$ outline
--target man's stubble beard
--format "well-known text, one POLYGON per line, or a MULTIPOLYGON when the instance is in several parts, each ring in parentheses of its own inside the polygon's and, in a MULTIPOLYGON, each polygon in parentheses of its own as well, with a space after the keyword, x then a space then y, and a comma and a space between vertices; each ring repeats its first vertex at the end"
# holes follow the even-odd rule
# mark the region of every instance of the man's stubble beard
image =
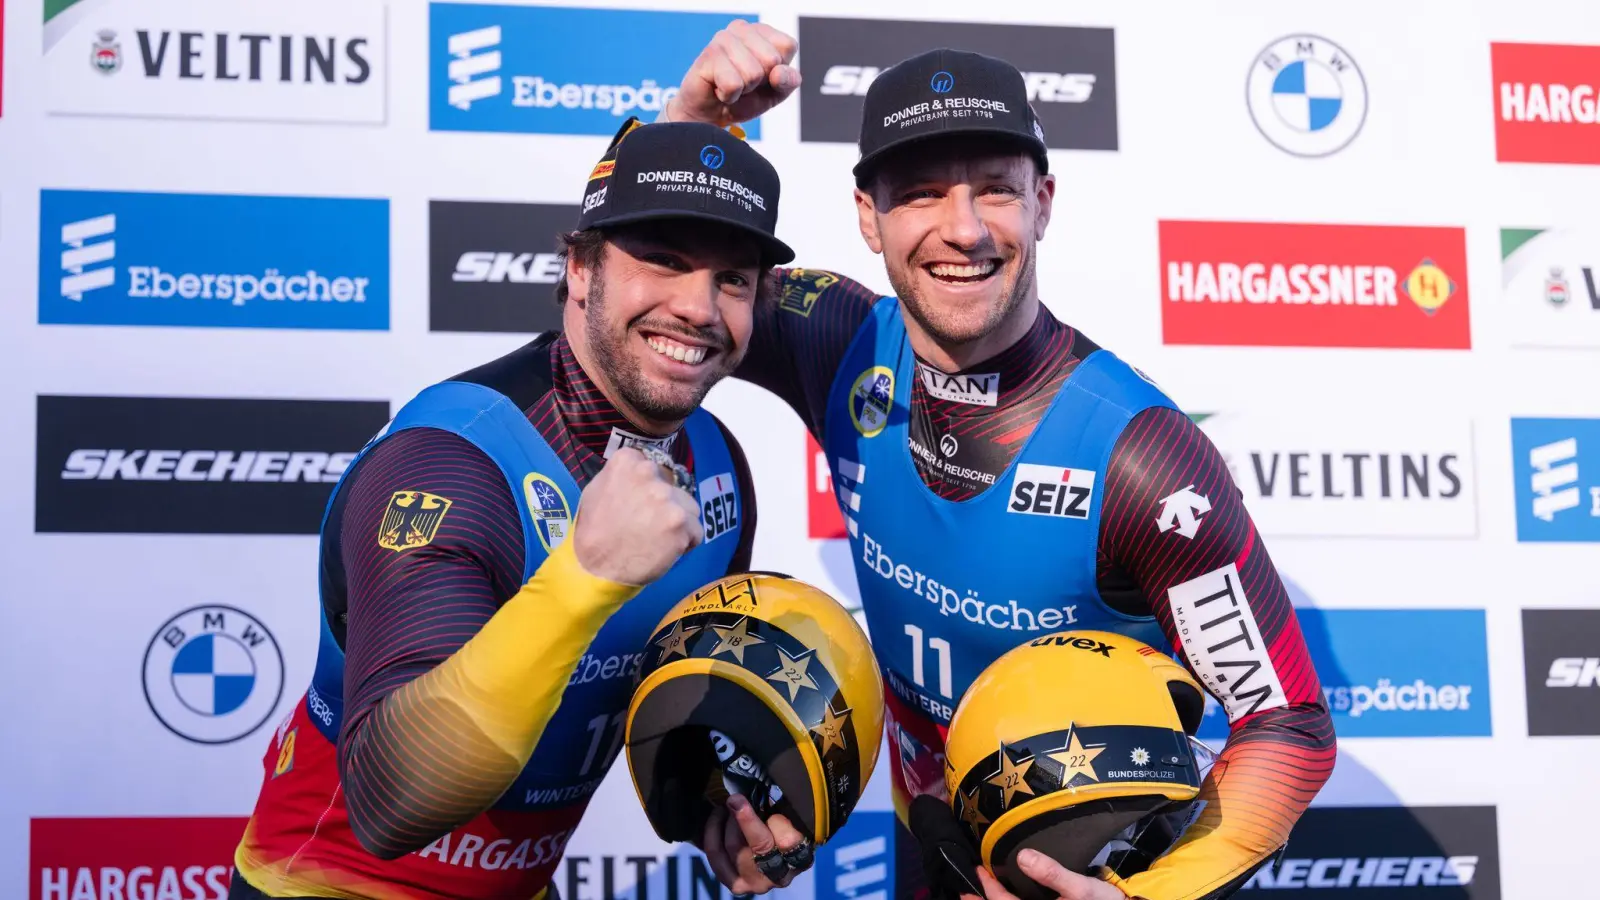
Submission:
POLYGON ((944 348, 957 348, 983 338, 998 329, 1017 309, 1034 289, 1036 250, 1030 249, 1023 258, 1017 272, 1015 281, 1002 295, 999 303, 993 306, 976 328, 957 330, 947 317, 940 316, 935 306, 922 297, 916 285, 915 272, 921 267, 914 263, 902 271, 888 266, 889 280, 904 309, 928 336, 944 348))
POLYGON ((604 275, 597 272, 590 282, 589 294, 585 301, 585 335, 592 355, 604 378, 619 395, 618 399, 632 411, 657 423, 681 422, 698 408, 711 387, 732 371, 738 362, 727 351, 716 354, 716 375, 696 388, 674 384, 663 389, 643 374, 637 360, 626 348, 632 328, 625 325, 620 333, 614 333, 608 326, 604 293, 604 275))

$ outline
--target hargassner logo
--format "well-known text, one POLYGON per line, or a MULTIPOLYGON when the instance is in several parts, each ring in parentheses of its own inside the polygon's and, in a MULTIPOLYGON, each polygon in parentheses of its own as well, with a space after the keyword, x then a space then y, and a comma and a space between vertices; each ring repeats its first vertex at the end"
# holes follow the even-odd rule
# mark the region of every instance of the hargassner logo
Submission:
POLYGON ((468 111, 474 102, 499 96, 502 89, 502 81, 499 73, 502 58, 499 50, 502 34, 501 27, 497 25, 448 36, 447 43, 450 59, 447 65, 448 77, 451 83, 448 89, 449 106, 468 111))
MULTIPOLYGON (((735 18, 759 20, 753 13, 696 13, 438 2, 430 4, 430 129, 440 131, 539 133, 612 136, 630 115, 651 122, 672 98, 685 69, 718 31, 735 18)), ((751 139, 760 139, 759 121, 743 126, 751 139)))
POLYGON ((40 234, 59 238, 40 241, 39 322, 46 324, 387 330, 389 317, 389 215, 388 200, 44 190, 40 201, 40 234))
POLYGON ((115 243, 116 215, 105 215, 68 223, 61 227, 60 238, 64 246, 61 256, 61 267, 64 273, 60 285, 61 296, 74 301, 81 301, 87 292, 112 286, 115 282, 115 269, 107 264, 115 259, 115 243))

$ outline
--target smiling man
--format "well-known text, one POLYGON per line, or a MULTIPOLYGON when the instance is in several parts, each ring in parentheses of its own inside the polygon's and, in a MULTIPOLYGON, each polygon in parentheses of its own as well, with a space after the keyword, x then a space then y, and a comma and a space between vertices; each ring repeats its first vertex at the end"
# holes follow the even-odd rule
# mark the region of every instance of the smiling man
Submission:
MULTIPOLYGON (((268 747, 259 801, 238 848, 230 898, 363 897, 378 900, 471 900, 545 896, 562 851, 622 746, 624 718, 647 641, 666 610, 699 587, 749 567, 756 512, 748 466, 736 442, 699 403, 745 354, 770 265, 793 257, 775 234, 780 183, 771 165, 743 141, 713 126, 690 123, 639 127, 627 124, 590 176, 559 289, 564 329, 419 393, 358 456, 334 491, 320 536, 321 643, 311 685, 268 747)), ((772 821, 727 872, 731 887, 760 876, 753 857, 775 830, 778 851, 796 851, 801 835, 772 821)), ((729 810, 730 829, 759 822, 747 803, 729 810)))
MULTIPOLYGON (((975 677, 1008 649, 1051 632, 1078 628, 1117 631, 1176 654, 1225 709, 1232 732, 1201 791, 1202 811, 1176 844, 1138 874, 1085 877, 1042 859, 1021 864, 1026 874, 1070 900, 1196 900, 1231 895, 1287 840, 1290 829, 1331 773, 1336 753, 1332 724, 1288 595, 1218 450, 1157 386, 1041 305, 1036 262, 1057 198, 1045 140, 1018 69, 992 57, 942 48, 906 60, 880 74, 866 93, 854 198, 862 239, 883 259, 896 296, 882 297, 838 273, 807 269, 781 270, 779 304, 757 313, 749 356, 736 373, 785 399, 824 448, 852 543, 864 610, 886 682, 896 808, 903 824, 915 796, 943 796, 943 745, 952 710, 975 677)), ((793 40, 769 27, 738 22, 719 34, 695 63, 662 118, 727 124, 754 95, 776 104, 799 84, 793 40)), ((942 865, 924 867, 911 834, 897 841, 897 891, 903 898, 948 885, 942 865)), ((978 871, 988 900, 1010 897, 987 872, 978 871)))

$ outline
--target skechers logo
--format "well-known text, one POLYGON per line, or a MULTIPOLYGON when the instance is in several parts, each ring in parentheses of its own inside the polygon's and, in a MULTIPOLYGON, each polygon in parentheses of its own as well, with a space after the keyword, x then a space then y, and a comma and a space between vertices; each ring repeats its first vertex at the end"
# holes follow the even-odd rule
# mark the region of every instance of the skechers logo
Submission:
POLYGON ((1038 515, 1075 519, 1088 519, 1096 474, 1091 470, 1022 463, 1016 467, 1008 512, 1021 514, 1038 515))
POLYGON ((1551 664, 1545 686, 1562 688, 1575 687, 1600 687, 1600 658, 1557 658, 1551 664))
POLYGON ((451 280, 456 282, 479 283, 555 284, 563 270, 562 256, 552 253, 520 253, 485 251, 467 251, 460 256, 451 280))
MULTIPOLYGON (((1088 73, 1023 72, 1029 102, 1082 103, 1090 101, 1095 85, 1096 75, 1088 73)), ((820 90, 821 95, 842 96, 865 96, 874 80, 881 74, 882 69, 872 66, 834 65, 826 71, 820 90)), ((948 73, 940 72, 949 79, 943 82, 937 79, 930 82, 930 89, 940 93, 948 92, 953 86, 953 78, 948 78, 948 73), (940 84, 946 85, 941 92, 940 84)))
POLYGON ((1471 884, 1479 861, 1479 856, 1418 856, 1414 857, 1378 857, 1286 859, 1263 868, 1245 884, 1243 889, 1293 889, 1435 887, 1471 884))
POLYGON ((159 450, 79 449, 71 452, 60 474, 61 480, 192 481, 220 481, 336 483, 356 454, 313 451, 267 451, 159 450))

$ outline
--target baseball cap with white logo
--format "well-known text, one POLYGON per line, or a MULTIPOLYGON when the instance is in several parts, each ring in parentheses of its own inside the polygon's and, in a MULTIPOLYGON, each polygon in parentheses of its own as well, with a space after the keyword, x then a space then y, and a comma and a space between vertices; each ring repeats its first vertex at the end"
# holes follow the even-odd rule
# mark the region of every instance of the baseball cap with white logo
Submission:
POLYGON ((888 152, 915 142, 948 135, 987 135, 1022 148, 1036 159, 1043 172, 1048 172, 1048 158, 1042 125, 1029 103, 1024 77, 1016 67, 992 56, 942 47, 907 59, 877 75, 865 97, 859 143, 860 159, 852 171, 859 182, 864 182, 875 164, 888 152))
POLYGON ((775 167, 739 136, 710 124, 682 122, 643 124, 631 117, 620 129, 588 180, 577 228, 583 230, 660 219, 686 219, 719 222, 755 236, 769 265, 792 262, 794 251, 776 236, 780 183, 775 167))

